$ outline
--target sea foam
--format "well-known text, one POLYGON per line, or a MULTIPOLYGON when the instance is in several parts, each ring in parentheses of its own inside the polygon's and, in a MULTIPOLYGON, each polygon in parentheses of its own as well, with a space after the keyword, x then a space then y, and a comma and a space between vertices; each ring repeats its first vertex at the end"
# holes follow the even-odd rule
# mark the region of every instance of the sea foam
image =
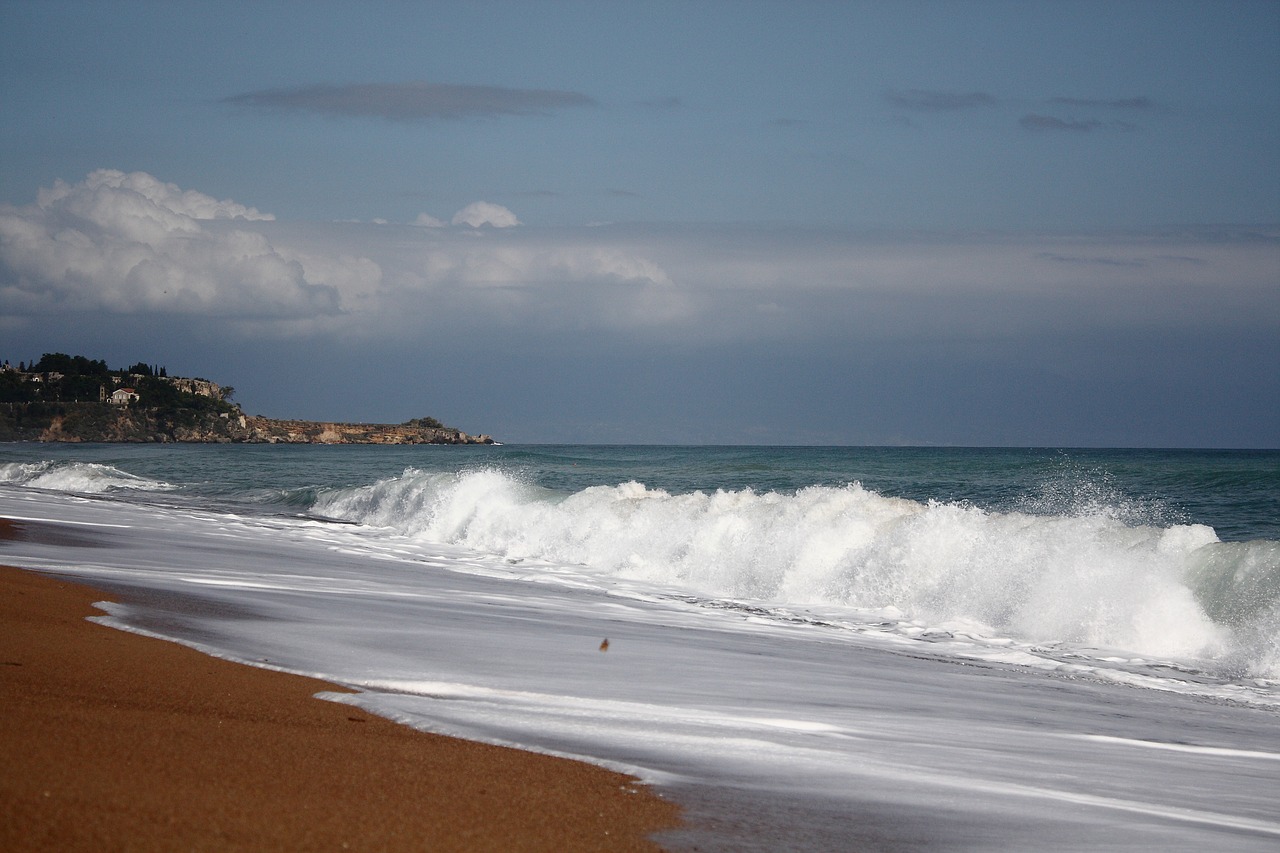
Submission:
POLYGON ((409 468, 400 476, 367 486, 320 495, 315 510, 331 517, 392 528, 423 540, 456 544, 508 558, 577 566, 601 576, 639 580, 709 597, 805 607, 836 606, 863 612, 896 612, 931 627, 1036 643, 1062 643, 1097 649, 1116 649, 1164 659, 1189 659, 1232 672, 1267 677, 1280 676, 1280 543, 1224 543, 1205 525, 1158 526, 1127 523, 1103 506, 1064 516, 991 511, 963 503, 922 502, 883 496, 854 482, 842 487, 812 486, 793 493, 745 490, 674 494, 636 482, 590 487, 566 496, 533 485, 499 469, 437 474, 409 468))
POLYGON ((150 491, 162 491, 174 488, 168 484, 131 474, 109 465, 97 463, 40 461, 29 463, 0 463, 0 483, 4 483, 52 491, 86 494, 97 494, 119 489, 130 489, 150 491))

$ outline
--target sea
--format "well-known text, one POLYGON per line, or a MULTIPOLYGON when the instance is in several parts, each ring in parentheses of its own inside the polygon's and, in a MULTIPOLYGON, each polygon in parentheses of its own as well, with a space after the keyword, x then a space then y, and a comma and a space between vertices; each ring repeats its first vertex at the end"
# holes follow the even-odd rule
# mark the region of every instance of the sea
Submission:
POLYGON ((420 729, 576 758, 631 772, 686 808, 686 827, 657 836, 672 851, 1272 851, 1280 849, 1280 451, 796 447, 126 445, 0 444, 0 515, 20 522, 18 537, 0 543, 0 562, 81 579, 119 594, 95 619, 116 628, 174 640, 234 661, 321 678, 357 691, 321 695, 420 729))

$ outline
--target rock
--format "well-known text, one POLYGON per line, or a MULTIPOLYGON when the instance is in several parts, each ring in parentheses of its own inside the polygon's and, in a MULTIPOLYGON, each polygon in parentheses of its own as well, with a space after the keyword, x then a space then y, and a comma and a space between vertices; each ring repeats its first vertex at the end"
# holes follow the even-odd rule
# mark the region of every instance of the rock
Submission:
POLYGON ((295 443, 344 444, 493 444, 490 435, 471 436, 453 428, 422 425, 421 421, 402 424, 362 424, 281 420, 245 415, 237 409, 231 412, 182 409, 160 413, 135 406, 124 407, 103 403, 0 403, 0 440, 27 440, 60 442, 295 443))

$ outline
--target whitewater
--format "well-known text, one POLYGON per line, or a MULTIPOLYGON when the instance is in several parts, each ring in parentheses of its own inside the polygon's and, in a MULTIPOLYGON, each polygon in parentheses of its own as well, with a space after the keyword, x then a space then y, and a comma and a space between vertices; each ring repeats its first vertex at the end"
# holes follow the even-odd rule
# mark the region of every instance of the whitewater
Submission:
POLYGON ((325 695, 418 728, 582 758, 635 773, 687 807, 690 827, 659 839, 673 849, 774 850, 1275 850, 1280 837, 1280 452, 546 447, 430 448, 0 445, 0 515, 43 531, 0 544, 0 562, 78 577, 121 592, 123 603, 102 605, 104 624, 175 640, 233 660, 320 677, 360 692, 325 695))

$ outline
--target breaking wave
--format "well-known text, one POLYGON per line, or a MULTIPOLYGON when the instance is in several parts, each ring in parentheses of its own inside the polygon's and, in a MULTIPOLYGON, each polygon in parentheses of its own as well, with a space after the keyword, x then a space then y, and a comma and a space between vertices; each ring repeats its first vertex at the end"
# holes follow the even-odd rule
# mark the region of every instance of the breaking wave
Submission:
POLYGON ((636 482, 587 488, 567 496, 541 488, 497 469, 441 474, 409 469, 401 475, 368 486, 321 493, 313 510, 329 517, 395 529, 430 541, 454 543, 508 558, 584 566, 588 571, 677 587, 703 596, 802 606, 832 605, 864 611, 896 611, 931 625, 957 625, 986 636, 1124 650, 1167 659, 1194 659, 1225 673, 1280 678, 1280 541, 1220 542, 1212 527, 1135 523, 1116 508, 1094 501, 1066 513, 997 512, 962 503, 924 502, 883 496, 854 483, 841 487, 813 486, 790 493, 746 490, 674 494, 636 482))
POLYGON ((146 491, 166 491, 174 487, 168 484, 127 473, 112 466, 97 463, 40 461, 29 463, 0 463, 0 483, 54 491, 87 494, 98 494, 114 490, 127 489, 146 491))

